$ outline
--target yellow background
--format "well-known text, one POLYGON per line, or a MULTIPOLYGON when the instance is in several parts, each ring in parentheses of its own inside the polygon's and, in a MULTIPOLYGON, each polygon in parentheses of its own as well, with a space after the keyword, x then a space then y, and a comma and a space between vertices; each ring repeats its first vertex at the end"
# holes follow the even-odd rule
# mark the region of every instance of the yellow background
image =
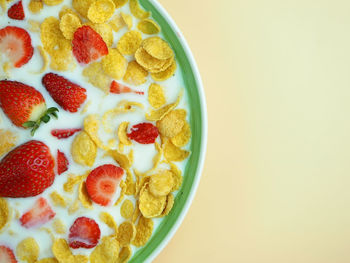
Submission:
POLYGON ((350 102, 350 1, 335 0, 159 0, 174 19, 184 34, 195 56, 203 78, 208 103, 209 123, 209 140, 207 158, 201 183, 193 204, 184 222, 175 236, 154 262, 159 263, 203 262, 268 263, 350 263, 350 102))

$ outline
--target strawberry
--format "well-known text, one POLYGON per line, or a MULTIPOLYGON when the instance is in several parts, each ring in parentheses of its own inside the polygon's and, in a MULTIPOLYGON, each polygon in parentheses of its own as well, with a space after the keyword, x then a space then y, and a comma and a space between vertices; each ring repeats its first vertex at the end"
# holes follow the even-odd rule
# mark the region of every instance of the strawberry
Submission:
POLYGON ((141 95, 144 95, 144 92, 134 90, 129 87, 119 83, 113 80, 110 86, 110 92, 114 94, 129 93, 133 93, 141 95))
POLYGON ((3 263, 16 263, 19 261, 17 261, 13 252, 10 248, 7 247, 2 245, 1 247, 0 245, 0 262, 3 263))
POLYGON ((21 28, 12 26, 7 26, 7 27, 0 29, 0 53, 6 54, 15 67, 19 68, 25 64, 31 59, 33 55, 34 49, 31 42, 31 38, 27 31, 21 28))
POLYGON ((85 101, 87 97, 85 88, 83 88, 76 84, 71 82, 63 77, 53 73, 48 73, 42 78, 42 82, 45 87, 55 101, 57 103, 65 110, 73 113, 77 112, 79 108, 85 101))
POLYGON ((94 220, 86 217, 78 217, 73 224, 70 229, 69 238, 69 246, 74 249, 79 248, 92 248, 96 246, 100 238, 101 234, 99 226, 94 220))
POLYGON ((46 104, 44 98, 41 93, 32 87, 22 83, 15 81, 0 80, 0 106, 4 112, 15 125, 19 127, 32 128, 32 136, 39 127, 42 122, 47 123, 50 119, 50 115, 51 115, 57 118, 57 113, 58 109, 52 108, 47 109, 46 104))
POLYGON ((86 182, 86 186, 88 194, 93 201, 98 204, 105 206, 109 205, 113 197, 117 190, 119 184, 124 173, 123 169, 114 165, 110 164, 106 164, 98 167, 93 170, 88 176, 86 182))
POLYGON ((127 134, 129 138, 134 140, 141 144, 150 144, 154 143, 159 134, 157 127, 150 123, 140 123, 131 127, 131 133, 127 134))
POLYGON ((57 165, 58 175, 60 175, 66 171, 68 170, 69 162, 64 153, 59 150, 57 152, 57 165))
POLYGON ((32 140, 17 147, 7 154, 0 162, 0 197, 29 197, 39 195, 47 188, 53 184, 55 178, 54 167, 54 160, 50 152, 50 150, 43 142, 32 140))
POLYGON ((48 203, 46 199, 39 197, 41 198, 37 199, 32 208, 21 216, 20 221, 22 226, 26 228, 39 227, 49 221, 56 215, 48 203))
POLYGON ((23 7, 22 2, 23 1, 20 1, 10 7, 8 11, 8 17, 17 20, 24 20, 25 16, 23 7))
POLYGON ((95 60, 99 59, 99 58, 108 54, 108 48, 106 44, 103 40, 102 37, 89 26, 83 26, 75 31, 74 36, 72 42, 73 49, 73 53, 79 63, 87 64, 95 60))
POLYGON ((68 138, 72 136, 77 132, 81 131, 80 127, 75 129, 55 129, 51 131, 52 136, 57 137, 59 139, 64 139, 68 138))

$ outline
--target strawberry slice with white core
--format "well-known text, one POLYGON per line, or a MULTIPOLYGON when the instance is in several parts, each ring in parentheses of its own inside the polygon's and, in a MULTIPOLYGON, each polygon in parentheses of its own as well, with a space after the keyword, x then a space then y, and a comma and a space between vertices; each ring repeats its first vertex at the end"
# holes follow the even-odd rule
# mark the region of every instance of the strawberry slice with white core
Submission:
POLYGON ((69 238, 69 246, 74 249, 81 248, 92 248, 96 246, 97 245, 100 238, 101 234, 99 226, 93 219, 85 217, 78 217, 73 224, 70 229, 69 238))
POLYGON ((113 198, 116 192, 120 182, 125 171, 121 168, 111 164, 107 164, 98 167, 93 170, 88 176, 86 181, 86 185, 87 191, 90 197, 94 202, 103 206, 108 206, 113 198))
POLYGON ((110 86, 110 93, 116 94, 129 93, 133 93, 141 95, 144 95, 144 92, 140 91, 138 91, 134 90, 129 87, 117 82, 113 80, 110 86))
POLYGON ((11 249, 5 246, 0 246, 0 263, 15 263, 19 262, 17 261, 13 252, 11 249))
POLYGON ((31 38, 28 32, 22 28, 11 26, 7 26, 7 27, 0 29, 0 53, 5 54, 15 67, 19 68, 29 62, 33 55, 34 49, 31 42, 31 38))
POLYGON ((39 227, 49 221, 56 215, 54 211, 53 211, 48 203, 45 199, 41 197, 37 200, 32 208, 24 214, 22 216, 20 219, 21 225, 26 228, 39 227))

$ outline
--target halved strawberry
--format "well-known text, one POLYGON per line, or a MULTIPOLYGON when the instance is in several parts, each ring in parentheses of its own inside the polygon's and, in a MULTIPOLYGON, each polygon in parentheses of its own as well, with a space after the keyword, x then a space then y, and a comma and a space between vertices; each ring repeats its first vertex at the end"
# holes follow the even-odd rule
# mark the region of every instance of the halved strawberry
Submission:
POLYGON ((86 217, 78 217, 73 224, 70 229, 69 238, 69 246, 74 249, 81 248, 92 248, 96 246, 100 238, 101 234, 99 226, 94 220, 86 217))
POLYGON ((69 162, 64 153, 59 150, 57 152, 57 166, 58 174, 60 175, 66 171, 68 170, 69 162))
POLYGON ((27 31, 21 28, 12 26, 8 26, 0 30, 0 53, 6 54, 9 59, 13 64, 14 66, 18 68, 22 66, 27 63, 31 59, 33 55, 34 49, 31 42, 31 38, 27 31))
POLYGON ((80 107, 85 101, 87 97, 86 93, 86 89, 70 81, 63 77, 53 73, 48 73, 42 78, 42 82, 45 87, 55 101, 57 103, 65 110, 73 113, 77 112, 80 107))
POLYGON ((103 56, 108 54, 108 48, 106 44, 103 40, 102 37, 89 26, 83 26, 75 31, 74 36, 72 41, 73 49, 73 53, 79 63, 87 64, 93 61, 98 59, 103 56))
POLYGON ((140 91, 136 91, 127 86, 124 85, 113 80, 110 86, 110 93, 116 94, 127 93, 133 93, 141 95, 144 95, 144 92, 140 91))
POLYGON ((16 263, 19 261, 17 261, 13 252, 10 248, 7 247, 2 245, 1 247, 0 245, 0 262, 3 263, 16 263))
POLYGON ((150 144, 154 143, 159 134, 157 127, 152 124, 153 123, 139 123, 139 124, 132 126, 131 131, 132 132, 126 135, 131 139, 136 141, 141 144, 150 144))
POLYGON ((24 20, 25 16, 24 10, 23 8, 22 1, 20 1, 10 7, 8 11, 8 17, 17 20, 24 20))
POLYGON ((20 221, 22 226, 26 228, 39 227, 41 226, 52 219, 56 214, 51 208, 47 201, 43 198, 41 197, 35 202, 33 207, 31 209, 21 216, 20 221))
POLYGON ((86 181, 86 185, 87 191, 90 197, 94 202, 103 206, 109 205, 114 196, 116 192, 122 177, 125 171, 121 168, 111 164, 107 164, 98 167, 93 170, 88 176, 86 181))
POLYGON ((68 138, 72 136, 77 132, 81 131, 81 129, 80 128, 76 128, 74 129, 55 129, 51 131, 52 136, 57 137, 59 139, 64 139, 68 138))

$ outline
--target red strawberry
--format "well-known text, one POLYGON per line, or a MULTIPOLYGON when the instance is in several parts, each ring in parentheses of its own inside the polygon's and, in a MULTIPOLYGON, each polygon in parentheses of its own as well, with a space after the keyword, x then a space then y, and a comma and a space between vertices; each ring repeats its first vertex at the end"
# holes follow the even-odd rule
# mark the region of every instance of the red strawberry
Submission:
POLYGON ((16 263, 19 261, 17 261, 13 252, 11 249, 5 246, 0 246, 0 262, 3 263, 16 263))
POLYGON ((31 42, 31 38, 27 31, 21 28, 12 26, 8 26, 0 30, 0 53, 6 54, 15 67, 19 68, 25 64, 31 59, 33 55, 34 49, 31 42))
POLYGON ((57 137, 59 139, 65 139, 70 137, 76 133, 77 132, 81 131, 80 127, 75 129, 55 129, 51 131, 52 136, 57 137))
POLYGON ((115 94, 128 93, 135 93, 140 95, 144 95, 144 92, 140 91, 136 91, 127 86, 124 85, 117 82, 113 80, 110 86, 110 92, 115 94))
POLYGON ((23 7, 22 2, 23 1, 20 1, 10 7, 8 11, 8 17, 17 20, 24 20, 25 16, 23 7))
POLYGON ((86 181, 86 185, 87 191, 90 197, 94 202, 103 206, 107 206, 111 201, 113 197, 117 190, 119 184, 124 173, 123 169, 114 165, 110 164, 106 164, 98 167, 93 170, 88 176, 86 181))
POLYGON ((79 248, 92 248, 96 246, 100 238, 101 233, 100 230, 99 225, 92 219, 85 217, 78 217, 73 224, 70 229, 69 240, 69 246, 74 249, 79 248))
POLYGON ((68 170, 69 162, 64 153, 58 150, 57 153, 57 166, 58 174, 60 175, 66 171, 68 170))
POLYGON ((149 144, 154 143, 159 134, 157 127, 150 123, 141 123, 136 125, 132 126, 131 131, 131 133, 127 134, 129 138, 134 140, 141 144, 149 144))
POLYGON ((15 81, 0 80, 0 106, 8 117, 16 126, 21 127, 28 128, 32 128, 32 135, 37 130, 42 122, 48 122, 50 119, 50 114, 57 117, 57 113, 58 109, 54 108, 47 109, 45 101, 41 93, 32 87, 22 83, 15 81))
POLYGON ((72 41, 73 49, 73 53, 79 63, 87 64, 93 61, 98 59, 103 56, 108 54, 108 48, 106 44, 103 40, 102 37, 89 26, 83 26, 75 31, 74 36, 72 41))
POLYGON ((55 177, 54 168, 54 160, 50 152, 50 150, 43 142, 33 140, 19 146, 7 154, 0 162, 0 197, 29 197, 39 195, 54 182, 55 177))
POLYGON ((73 113, 78 111, 79 107, 84 103, 87 97, 85 88, 83 88, 76 84, 71 82, 63 77, 53 73, 48 73, 43 77, 42 82, 45 87, 50 94, 53 99, 65 110, 73 113))
POLYGON ((52 209, 45 198, 39 197, 41 198, 37 199, 32 208, 21 216, 20 221, 22 226, 26 228, 39 227, 41 226, 52 219, 56 214, 52 209))

